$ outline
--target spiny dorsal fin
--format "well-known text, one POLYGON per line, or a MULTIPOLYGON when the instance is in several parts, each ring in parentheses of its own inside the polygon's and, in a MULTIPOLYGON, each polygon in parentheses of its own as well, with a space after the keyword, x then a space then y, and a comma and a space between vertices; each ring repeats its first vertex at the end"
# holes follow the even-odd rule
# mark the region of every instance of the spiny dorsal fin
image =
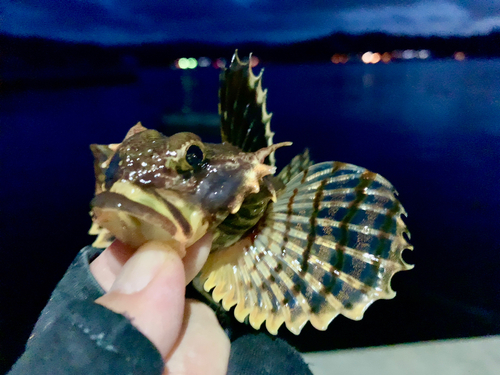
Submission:
MULTIPOLYGON (((273 144, 273 133, 270 128, 271 115, 266 111, 266 102, 267 90, 262 90, 262 79, 263 69, 257 77, 253 73, 250 64, 251 54, 247 62, 241 62, 236 51, 232 59, 230 66, 221 73, 219 94, 220 98, 219 111, 221 118, 221 130, 222 140, 240 148, 246 152, 252 152, 273 144)), ((274 151, 269 156, 266 163, 275 166, 274 151)))

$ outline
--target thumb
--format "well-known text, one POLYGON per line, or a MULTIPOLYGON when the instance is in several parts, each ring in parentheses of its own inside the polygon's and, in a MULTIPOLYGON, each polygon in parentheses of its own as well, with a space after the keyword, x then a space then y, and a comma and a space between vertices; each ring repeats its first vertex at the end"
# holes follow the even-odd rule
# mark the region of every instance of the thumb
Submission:
POLYGON ((161 243, 152 241, 145 244, 126 262, 107 294, 94 301, 113 311, 127 317, 135 327, 145 335, 157 348, 164 357, 170 352, 176 342, 181 330, 184 312, 185 294, 185 278, 183 262, 176 251, 161 243))

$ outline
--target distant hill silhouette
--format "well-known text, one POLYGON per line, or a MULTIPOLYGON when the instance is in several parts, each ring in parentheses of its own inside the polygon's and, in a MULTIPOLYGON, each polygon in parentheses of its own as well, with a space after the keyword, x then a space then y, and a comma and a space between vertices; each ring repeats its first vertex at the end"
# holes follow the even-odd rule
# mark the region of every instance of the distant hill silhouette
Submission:
POLYGON ((451 57, 454 52, 461 51, 468 57, 500 57, 500 31, 496 30, 490 34, 470 37, 429 37, 394 35, 375 33, 356 35, 337 33, 321 38, 289 44, 244 43, 238 44, 208 44, 190 41, 170 43, 152 43, 137 45, 105 46, 96 44, 66 42, 35 37, 17 37, 0 33, 0 72, 1 84, 4 89, 46 85, 57 86, 128 82, 134 80, 134 69, 139 66, 169 66, 178 58, 184 56, 206 56, 213 59, 221 57, 230 58, 237 47, 242 57, 253 51, 265 63, 299 63, 319 61, 329 61, 334 53, 358 54, 368 51, 381 52, 410 49, 418 50, 423 49, 429 50, 433 58, 451 57))

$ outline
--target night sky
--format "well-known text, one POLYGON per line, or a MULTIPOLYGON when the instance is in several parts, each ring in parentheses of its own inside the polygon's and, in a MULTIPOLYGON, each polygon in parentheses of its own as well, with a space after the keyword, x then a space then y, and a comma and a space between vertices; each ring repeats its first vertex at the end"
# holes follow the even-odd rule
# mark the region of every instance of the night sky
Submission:
POLYGON ((396 34, 436 36, 487 34, 500 26, 500 0, 360 0, 356 1, 342 0, 317 0, 313 1, 291 0, 187 0, 180 1, 150 0, 54 0, 41 2, 36 0, 8 1, 0 6, 0 32, 25 36, 36 36, 73 41, 96 42, 109 45, 115 44, 188 40, 223 43, 231 43, 249 41, 278 42, 290 42, 319 37, 335 32, 361 33, 378 31, 396 34))

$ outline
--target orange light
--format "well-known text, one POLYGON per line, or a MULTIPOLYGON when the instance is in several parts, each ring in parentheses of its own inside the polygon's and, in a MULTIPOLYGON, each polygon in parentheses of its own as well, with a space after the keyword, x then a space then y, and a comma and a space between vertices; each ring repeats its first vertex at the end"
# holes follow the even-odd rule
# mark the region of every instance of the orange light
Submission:
POLYGON ((348 62, 349 60, 349 56, 344 54, 334 54, 331 58, 332 63, 337 64, 344 64, 348 62))
POLYGON ((340 54, 340 63, 344 64, 348 62, 349 58, 349 56, 347 55, 342 54, 341 56, 340 54))
POLYGON ((389 63, 391 61, 392 57, 390 53, 388 52, 386 52, 382 54, 381 58, 382 62, 387 63, 389 63))
POLYGON ((455 52, 454 55, 454 59, 458 61, 462 61, 465 60, 465 56, 464 52, 455 52))
POLYGON ((381 57, 380 53, 376 52, 377 53, 374 53, 370 62, 373 64, 375 64, 379 62, 380 62, 381 58, 381 57))

